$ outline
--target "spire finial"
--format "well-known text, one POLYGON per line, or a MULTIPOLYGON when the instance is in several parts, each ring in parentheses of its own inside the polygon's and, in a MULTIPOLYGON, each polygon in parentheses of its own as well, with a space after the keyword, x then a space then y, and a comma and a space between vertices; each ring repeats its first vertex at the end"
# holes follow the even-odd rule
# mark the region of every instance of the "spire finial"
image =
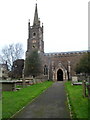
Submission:
POLYGON ((36 6, 37 4, 37 0, 36 1, 36 6))

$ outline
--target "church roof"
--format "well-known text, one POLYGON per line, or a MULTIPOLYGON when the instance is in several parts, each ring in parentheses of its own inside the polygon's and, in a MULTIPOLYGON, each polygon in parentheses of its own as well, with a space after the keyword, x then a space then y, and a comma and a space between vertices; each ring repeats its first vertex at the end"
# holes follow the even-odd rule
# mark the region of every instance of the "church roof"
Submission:
POLYGON ((75 51, 63 52, 55 52, 49 53, 45 53, 46 56, 51 55, 57 55, 70 54, 75 54, 82 53, 89 52, 89 50, 85 50, 81 51, 75 51))

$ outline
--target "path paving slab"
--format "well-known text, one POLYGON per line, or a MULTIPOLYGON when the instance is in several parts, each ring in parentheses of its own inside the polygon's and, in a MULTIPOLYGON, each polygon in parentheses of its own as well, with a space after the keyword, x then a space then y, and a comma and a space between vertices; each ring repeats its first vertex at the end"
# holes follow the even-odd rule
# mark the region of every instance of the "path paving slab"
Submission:
POLYGON ((20 112, 14 117, 16 118, 70 118, 70 114, 67 106, 67 99, 65 90, 64 86, 64 82, 54 82, 52 86, 45 91, 31 103, 27 106, 20 112))

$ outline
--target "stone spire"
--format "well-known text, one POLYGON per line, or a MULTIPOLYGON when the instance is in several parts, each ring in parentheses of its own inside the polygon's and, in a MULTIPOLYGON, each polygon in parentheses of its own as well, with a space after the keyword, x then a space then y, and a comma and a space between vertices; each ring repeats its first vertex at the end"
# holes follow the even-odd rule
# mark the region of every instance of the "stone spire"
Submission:
POLYGON ((33 25, 39 25, 39 20, 38 15, 37 4, 36 4, 34 17, 33 25))

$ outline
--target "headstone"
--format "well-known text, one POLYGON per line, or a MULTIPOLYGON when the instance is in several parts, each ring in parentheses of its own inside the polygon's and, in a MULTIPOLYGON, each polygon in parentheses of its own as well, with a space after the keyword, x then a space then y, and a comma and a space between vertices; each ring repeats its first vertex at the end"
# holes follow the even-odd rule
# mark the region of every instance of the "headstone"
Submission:
POLYGON ((72 80, 73 84, 74 82, 78 82, 78 77, 76 76, 72 76, 72 80))
POLYGON ((33 79, 33 83, 36 84, 36 81, 34 77, 33 79))

